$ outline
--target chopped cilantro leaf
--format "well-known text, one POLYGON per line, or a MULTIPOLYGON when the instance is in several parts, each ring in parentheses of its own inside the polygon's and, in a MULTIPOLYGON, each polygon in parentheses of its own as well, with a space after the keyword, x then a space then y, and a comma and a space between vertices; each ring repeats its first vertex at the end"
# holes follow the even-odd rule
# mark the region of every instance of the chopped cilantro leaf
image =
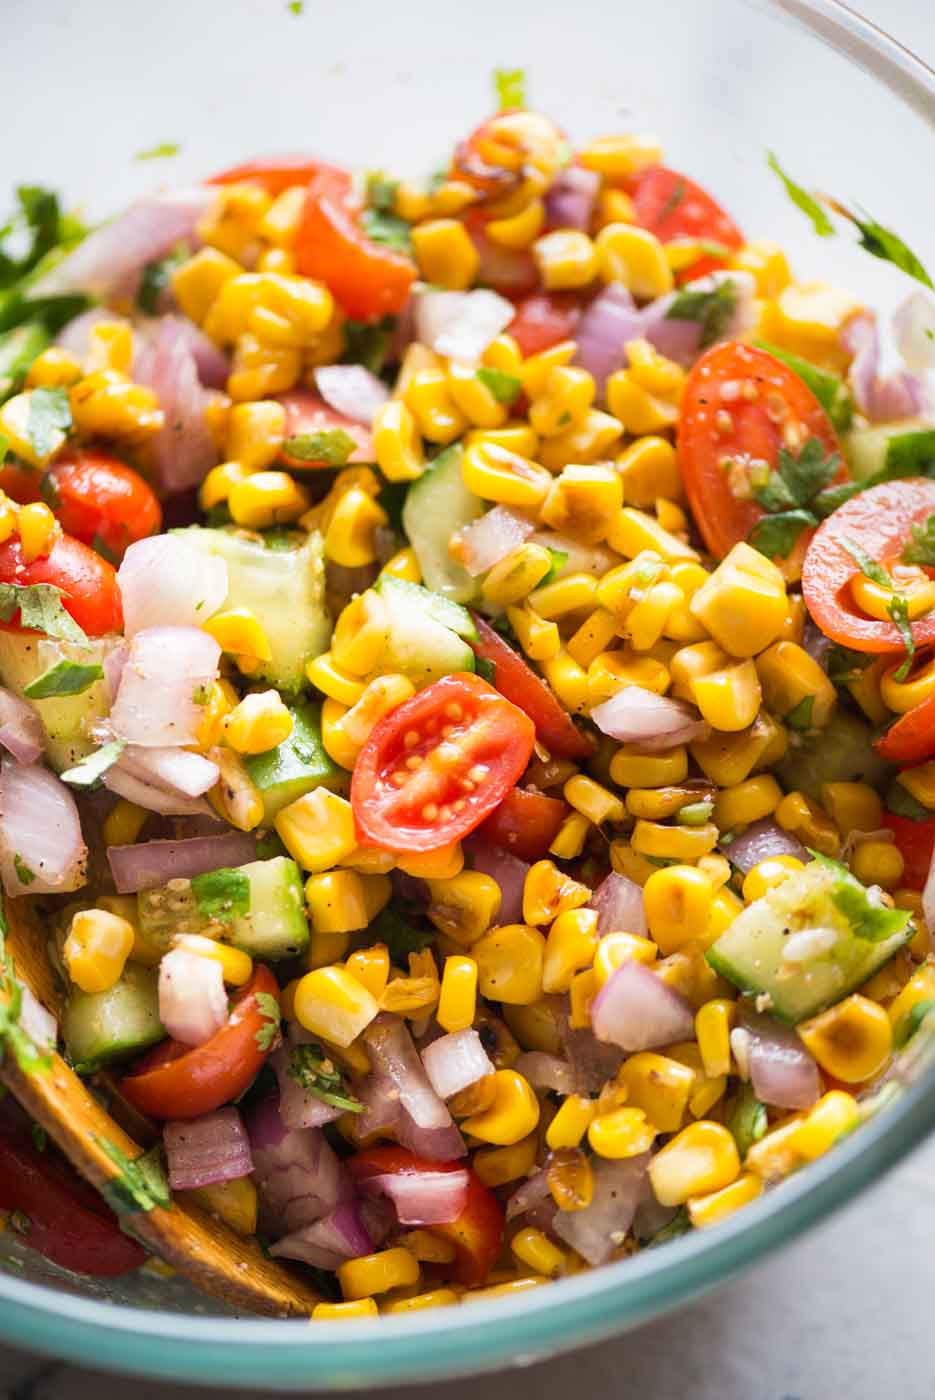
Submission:
POLYGON ((289 1076, 304 1089, 313 1094, 325 1103, 352 1113, 363 1112, 363 1104, 350 1094, 341 1071, 319 1046, 310 1044, 297 1046, 292 1050, 288 1070, 289 1076))
POLYGON ((905 659, 893 676, 897 682, 903 681, 909 673, 915 653, 915 643, 910 625, 908 603, 904 595, 894 594, 887 605, 887 613, 899 632, 906 651, 905 659))
POLYGON ((549 569, 536 586, 543 587, 555 580, 568 561, 568 552, 547 547, 551 561, 549 569))
POLYGON ((915 822, 927 822, 933 814, 914 797, 897 781, 893 781, 887 791, 885 805, 889 812, 915 822))
POLYGON ((433 941, 435 935, 433 930, 421 930, 414 927, 404 918, 387 905, 370 925, 370 934, 375 942, 384 942, 387 946, 391 960, 395 964, 405 966, 409 954, 422 951, 433 941))
POLYGON ((892 581, 888 572, 879 562, 875 560, 855 541, 845 536, 841 536, 839 543, 854 560, 861 572, 870 580, 885 588, 892 588, 892 581))
POLYGON ((807 732, 812 727, 812 715, 815 696, 806 694, 784 717, 784 723, 790 728, 798 732, 807 732))
POLYGON ((48 1071, 51 1066, 51 1058, 46 1049, 38 1047, 30 1035, 19 1023, 23 999, 23 988, 17 976, 12 958, 6 946, 6 923, 0 907, 0 1056, 7 1048, 11 1051, 21 1072, 25 1074, 48 1071))
POLYGON ((860 234, 859 244, 874 256, 891 263, 929 288, 935 285, 921 261, 895 232, 878 223, 866 214, 859 216, 843 209, 839 209, 855 226, 860 234))
POLYGON ((381 372, 386 361, 396 318, 386 317, 381 322, 369 323, 347 320, 343 326, 345 342, 344 362, 360 364, 377 374, 381 372))
POLYGON ((743 1084, 740 1090, 732 1112, 727 1123, 728 1129, 734 1137, 741 1160, 745 1158, 751 1146, 765 1135, 768 1127, 767 1107, 758 1099, 750 1084, 743 1084))
POLYGON ((170 284, 172 275, 176 269, 190 254, 187 245, 182 244, 166 257, 149 262, 144 266, 136 299, 138 307, 148 315, 154 316, 158 314, 160 298, 170 284))
POLYGON ((44 462, 60 444, 62 434, 67 433, 72 424, 70 404, 67 391, 63 388, 52 388, 40 387, 31 391, 26 426, 26 435, 38 461, 44 462))
POLYGON ((63 781, 77 787, 89 788, 95 785, 107 770, 115 764, 126 746, 124 739, 115 739, 85 757, 72 767, 59 775, 63 781))
POLYGON ((24 695, 30 699, 46 699, 51 697, 68 696, 82 694, 105 675, 100 663, 82 664, 63 658, 24 688, 24 695))
POLYGON ((897 1025, 894 1037, 894 1046, 898 1049, 902 1049, 915 1034, 935 1007, 935 999, 925 998, 915 1004, 903 1019, 897 1025))
POLYGON ((711 344, 724 335, 734 314, 737 302, 737 291, 734 282, 727 278, 717 283, 712 289, 688 288, 678 291, 666 312, 666 319, 696 321, 701 329, 700 344, 702 348, 711 344))
POLYGON ((500 110, 523 109, 526 105, 526 79, 525 70, 518 68, 514 69, 495 69, 494 74, 495 88, 500 110))
POLYGON ((289 438, 285 441, 284 450, 287 455, 304 462, 318 462, 337 467, 344 466, 356 448, 355 440, 342 428, 312 433, 300 434, 289 438))
POLYGON ((836 878, 830 893, 832 903, 848 920, 854 935, 869 942, 881 942, 904 930, 911 919, 911 913, 905 910, 890 908, 874 901, 869 890, 840 862, 810 850, 811 858, 836 878))
POLYGON ((171 1204, 171 1197, 163 1169, 158 1146, 135 1158, 130 1158, 107 1138, 92 1134, 92 1138, 119 1170, 119 1175, 102 1187, 102 1193, 108 1204, 118 1215, 152 1211, 156 1206, 167 1207, 171 1204))
POLYGON ((367 202, 370 208, 382 213, 393 213, 399 182, 386 177, 382 171, 368 172, 366 179, 366 194, 367 202))
POLYGON ((779 512, 810 505, 815 495, 829 484, 840 469, 840 456, 835 452, 826 455, 823 444, 817 437, 807 439, 797 456, 784 447, 779 448, 776 468, 772 470, 766 483, 755 492, 757 500, 768 512, 779 512))
POLYGON ((769 558, 788 557, 803 530, 816 524, 815 516, 809 510, 797 509, 762 516, 749 535, 749 543, 769 558))
POLYGON ((825 664, 827 675, 834 685, 840 685, 855 679, 874 659, 872 654, 860 652, 834 643, 826 653, 825 664))
POLYGON ((904 548, 901 556, 904 563, 926 566, 935 566, 935 514, 930 514, 923 525, 913 525, 911 531, 911 539, 904 548))
POLYGON ((523 388, 521 378, 496 368, 482 367, 476 371, 476 378, 489 390, 497 402, 508 405, 513 403, 523 388))
POLYGON ((250 911, 250 882, 248 876, 237 868, 224 868, 194 876, 191 880, 191 887, 199 912, 204 918, 231 922, 236 918, 248 915, 250 911))
POLYGON ((162 142, 136 153, 134 159, 138 161, 145 161, 173 157, 179 154, 181 147, 178 142, 162 142))
POLYGON ((0 621, 10 622, 18 610, 22 626, 43 632, 48 636, 85 645, 88 639, 85 633, 65 610, 61 601, 63 591, 51 584, 20 585, 11 583, 0 583, 0 621))
POLYGON ((400 252, 407 253, 411 250, 411 225, 405 220, 391 212, 385 212, 375 208, 368 208, 362 212, 360 222, 363 229, 371 240, 400 252))
POLYGON ((784 172, 773 152, 768 152, 767 165, 781 180, 790 199, 811 221, 815 231, 821 237, 835 236, 835 229, 827 213, 818 200, 795 182, 784 172))
POLYGON ((261 1014, 265 1019, 265 1024, 258 1029, 255 1036, 256 1044, 261 1051, 266 1051, 271 1048, 279 1032, 281 1017, 281 1012, 279 1004, 275 996, 270 993, 258 992, 255 996, 256 1005, 261 1014))
POLYGON ((18 853, 14 853, 13 860, 15 874, 22 885, 27 887, 33 883, 36 878, 36 874, 22 859, 18 853))

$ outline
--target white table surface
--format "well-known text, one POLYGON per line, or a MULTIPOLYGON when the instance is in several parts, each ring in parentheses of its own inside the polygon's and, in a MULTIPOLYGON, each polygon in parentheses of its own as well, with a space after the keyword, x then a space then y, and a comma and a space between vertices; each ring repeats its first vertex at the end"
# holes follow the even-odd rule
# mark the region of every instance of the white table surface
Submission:
MULTIPOLYGON (((931 1346, 935 1289, 935 1142, 930 1142, 853 1205, 734 1284, 668 1318, 612 1342, 521 1371, 431 1386, 433 1400, 494 1400, 564 1400, 572 1393, 582 1400, 760 1400, 928 1400, 935 1392, 931 1346)), ((102 1393, 142 1400, 194 1400, 205 1389, 107 1375, 0 1346, 0 1397, 4 1400, 98 1400, 102 1393)), ((935 63, 935 4, 930 0, 853 0, 854 6, 928 60, 935 63)), ((372 1400, 401 1400, 408 1388, 368 1392, 372 1400)), ((231 1392, 259 1398, 264 1392, 231 1392)))

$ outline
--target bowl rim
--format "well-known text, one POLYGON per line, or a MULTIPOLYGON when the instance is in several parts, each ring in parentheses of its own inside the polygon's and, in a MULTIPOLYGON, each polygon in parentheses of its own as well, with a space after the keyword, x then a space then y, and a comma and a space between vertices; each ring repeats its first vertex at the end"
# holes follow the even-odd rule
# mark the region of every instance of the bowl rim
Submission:
MULTIPOLYGON (((536 1361, 610 1336, 664 1314, 716 1287, 850 1202, 935 1130, 935 1067, 924 1074, 832 1152, 709 1231, 694 1232, 667 1245, 523 1294, 410 1316, 392 1316, 335 1323, 288 1320, 186 1315, 99 1301, 0 1272, 0 1338, 15 1345, 109 1370, 240 1388, 255 1386, 283 1391, 340 1388, 446 1378, 536 1361)), ((785 16, 872 74, 931 125, 935 108, 935 70, 922 58, 840 0, 746 0, 757 8, 785 16)))

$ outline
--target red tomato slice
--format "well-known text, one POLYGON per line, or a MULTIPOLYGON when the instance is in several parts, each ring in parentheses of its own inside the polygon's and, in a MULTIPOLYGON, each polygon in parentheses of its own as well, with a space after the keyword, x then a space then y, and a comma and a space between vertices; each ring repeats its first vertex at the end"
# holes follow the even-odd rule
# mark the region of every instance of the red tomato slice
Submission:
POLYGON ((417 272, 414 262, 406 255, 371 240, 359 226, 360 201, 352 189, 350 178, 344 172, 330 170, 319 173, 310 183, 295 245, 296 262, 299 273, 324 282, 348 316, 361 321, 367 321, 402 312, 417 272))
POLYGON ((504 1211, 496 1197, 463 1161, 439 1162, 421 1159, 407 1149, 395 1146, 384 1146, 366 1150, 348 1159, 346 1164, 353 1179, 359 1181, 376 1175, 467 1171, 469 1180, 466 1203, 460 1215, 451 1223, 432 1225, 430 1231, 450 1241, 457 1252, 453 1267, 453 1278, 468 1287, 476 1286, 484 1281, 500 1251, 505 1224, 504 1211))
MULTIPOLYGON (((28 563, 24 561, 19 537, 12 537, 0 544, 0 582, 24 585, 48 583, 61 589, 63 607, 90 637, 122 630, 123 621, 120 595, 113 565, 82 543, 66 534, 56 540, 49 554, 28 563)), ((10 622, 18 627, 19 613, 10 622)))
POLYGON ((542 793, 517 788, 507 794, 503 801, 480 826, 477 835, 524 861, 533 862, 546 856, 568 811, 567 803, 542 793))
POLYGON ((30 1223, 24 1241, 58 1266, 80 1273, 101 1277, 115 1277, 141 1266, 147 1257, 144 1249, 120 1229, 118 1219, 107 1207, 100 1196, 79 1177, 51 1143, 41 1152, 35 1145, 27 1119, 6 1104, 0 1114, 0 1209, 23 1214, 30 1223))
POLYGON ((101 452, 87 450, 54 464, 45 475, 41 488, 43 497, 52 507, 65 532, 101 553, 113 563, 119 563, 130 543, 159 532, 162 525, 162 511, 154 492, 141 475, 123 463, 101 452))
MULTIPOLYGON (((695 521, 710 552, 721 559, 734 544, 746 539, 765 512, 755 501, 733 495, 723 460, 761 460, 775 467, 782 442, 784 424, 797 423, 804 439, 817 437, 827 453, 839 451, 838 440, 827 414, 809 389, 793 371, 765 351, 734 341, 713 346, 697 361, 688 378, 682 400, 678 431, 678 453, 682 476, 695 521), (757 398, 733 397, 734 386, 753 382, 757 398), (724 386, 729 386, 727 397, 721 397, 724 386)), ((805 546, 805 531, 792 554, 797 555, 805 546)), ((834 481, 848 479, 843 466, 834 481)))
MULTIPOLYGON (((743 245, 744 238, 738 227, 716 201, 701 187, 684 175, 662 166, 649 167, 637 177, 633 194, 636 222, 651 232, 664 243, 680 238, 703 239, 721 243, 733 251, 743 245)), ((678 275, 679 282, 689 281, 725 265, 725 259, 714 256, 704 256, 678 275)))
POLYGON ((515 315, 506 332, 515 339, 524 357, 540 353, 565 340, 573 338, 582 313, 581 298, 575 293, 552 293, 540 292, 525 297, 517 302, 515 315))
POLYGON ((902 766, 920 763, 935 755, 935 693, 899 718, 874 744, 876 751, 886 760, 902 766))
POLYGON ((0 466, 0 489, 11 499, 20 504, 34 503, 42 499, 41 487, 44 475, 40 470, 26 466, 8 458, 0 466))
POLYGON ((260 185, 272 196, 276 196, 288 188, 299 185, 306 185, 322 172, 346 174, 335 166, 307 155, 286 155, 259 158, 230 168, 208 178, 206 184, 215 185, 248 182, 260 185))
POLYGON ((935 816, 920 822, 888 812, 884 812, 883 824, 893 832, 895 843, 903 856, 905 865, 902 882, 908 889, 922 890, 925 885, 935 845, 935 816))
POLYGON ((535 735, 532 723, 517 707, 474 674, 462 673, 442 678, 387 715, 372 731, 358 758, 351 782, 351 800, 358 827, 367 843, 391 850, 434 850, 466 836, 497 806, 524 770, 532 753, 535 735))
POLYGON ((480 637, 472 645, 476 655, 492 663, 495 668, 495 683, 498 690, 532 720, 539 740, 552 755, 569 758, 585 758, 593 752, 593 746, 589 738, 578 730, 570 717, 544 681, 534 673, 520 656, 480 617, 475 614, 474 619, 480 637))
POLYGON ((476 279, 478 284, 488 287, 509 298, 521 297, 531 292, 540 285, 538 269, 532 254, 525 250, 510 249, 494 242, 486 233, 487 218, 479 209, 470 209, 463 217, 463 221, 480 257, 476 279))
MULTIPOLYGON (((803 563, 802 590, 808 610, 821 630, 835 642, 868 653, 893 654, 904 651, 903 640, 894 623, 865 616, 851 597, 851 581, 861 570, 841 540, 854 544, 885 566, 898 559, 914 525, 924 523, 935 511, 935 482, 927 479, 908 478, 871 487, 843 505, 821 524, 811 541, 803 563)), ((935 643, 935 612, 910 624, 913 637, 918 648, 935 643)))
MULTIPOLYGON (((375 456, 371 431, 365 425, 353 421, 330 407, 321 396, 311 390, 298 388, 277 396, 286 409, 285 432, 286 439, 296 436, 330 432, 341 428, 357 445, 347 461, 351 463, 374 463, 375 456)), ((281 460, 295 470, 314 470, 334 466, 326 460, 310 461, 291 456, 283 450, 281 460)))
POLYGON ((199 1117, 238 1097, 250 1084, 267 1058, 270 1049, 262 1049, 256 1036, 271 1024, 257 1001, 259 993, 278 999, 278 987, 275 977, 265 966, 257 965, 250 981, 236 993, 228 1021, 212 1038, 200 1046, 188 1047, 171 1040, 162 1043, 137 1062, 120 1081, 120 1091, 135 1109, 155 1119, 187 1120, 199 1117))

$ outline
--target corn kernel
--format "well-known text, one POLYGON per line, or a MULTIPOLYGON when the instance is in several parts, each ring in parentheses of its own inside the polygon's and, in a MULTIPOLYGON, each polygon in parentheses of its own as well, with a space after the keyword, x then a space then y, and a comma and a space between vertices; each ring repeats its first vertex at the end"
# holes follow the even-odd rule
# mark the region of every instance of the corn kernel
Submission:
POLYGON ((700 1120, 683 1129, 660 1150, 651 1161, 649 1169, 650 1180, 657 1199, 664 1206, 679 1206, 694 1196, 708 1194, 730 1185, 740 1174, 740 1163, 736 1145, 732 1136, 723 1125, 705 1120, 700 1120))
POLYGON ((462 872, 464 863, 463 851, 459 842, 455 842, 428 852, 397 853, 397 867, 415 878, 429 880, 450 880, 462 872))
POLYGON ((546 941, 538 930, 524 925, 505 925, 493 929, 472 945, 472 955, 477 962, 480 994, 490 1000, 520 1005, 534 1003, 542 994, 543 965, 546 941))
POLYGON ((216 248, 205 247, 177 267, 171 277, 172 292, 182 312, 192 320, 201 325, 225 284, 242 273, 242 268, 235 260, 216 248))
POLYGON ((657 1131, 664 1133, 676 1132, 681 1127, 696 1081, 693 1069, 668 1056, 653 1052, 643 1051, 629 1057, 619 1071, 616 1082, 625 1090, 627 1103, 644 1112, 657 1131))
POLYGON ((775 811, 783 797, 781 788, 771 774, 762 774, 731 787, 722 789, 717 795, 714 811, 714 819, 721 831, 728 831, 740 826, 744 826, 769 816, 775 811))
POLYGON ((454 1262, 456 1257, 455 1244, 426 1228, 415 1228, 399 1236, 399 1243, 409 1250, 418 1261, 443 1264, 454 1262))
POLYGON ((578 1147, 594 1117, 596 1106, 593 1100, 580 1094, 571 1094, 566 1097, 546 1130, 546 1143, 550 1150, 578 1147))
POLYGON ((429 919, 440 931, 459 944, 470 945, 476 942, 493 924, 500 906, 501 892, 498 883, 489 876, 479 871, 463 871, 450 878, 429 879, 430 903, 426 912, 429 919))
POLYGON ((294 522, 309 508, 310 498, 305 488, 283 471, 261 471, 250 474, 245 480, 233 484, 228 497, 228 507, 235 523, 249 529, 263 529, 274 525, 294 522))
POLYGON ((577 421, 541 442, 538 451, 539 461, 551 472, 557 472, 570 464, 591 464, 608 458, 616 448, 622 435, 621 423, 611 414, 592 408, 577 421))
POLYGON ((306 664, 306 676, 310 683, 319 691, 346 706, 351 707, 361 698, 366 688, 364 680, 346 673, 335 664, 331 652, 326 652, 306 664))
POLYGON ((248 953, 213 939, 194 934, 178 934, 173 938, 172 946, 205 958, 220 965, 225 983, 232 986, 244 986, 249 982, 253 974, 253 961, 248 953))
POLYGON ((713 900, 712 885, 704 873, 690 866, 672 866, 658 871, 651 876, 644 887, 644 901, 650 934, 665 956, 677 951, 687 943, 699 937, 707 923, 713 900))
POLYGON ((898 847, 892 842, 880 840, 861 841, 854 850, 850 863, 852 871, 861 882, 868 885, 877 885, 887 890, 894 890, 899 884, 903 877, 905 866, 904 858, 898 847))
POLYGON ((667 294, 673 288, 673 276, 660 241, 647 230, 628 223, 607 224, 597 236, 595 243, 600 276, 605 283, 623 283, 639 301, 648 301, 667 294))
POLYGON ((134 928, 126 919, 102 909, 80 910, 73 915, 63 949, 63 957, 71 981, 83 991, 90 994, 106 991, 113 987, 120 978, 134 944, 134 928))
POLYGON ((522 362, 521 373, 524 391, 530 400, 540 397, 544 392, 553 368, 569 364, 575 356, 578 347, 574 341, 569 340, 558 343, 536 354, 530 356, 522 362))
POLYGON ((750 273, 754 279, 757 297, 770 299, 777 297, 792 279, 785 254, 779 245, 767 240, 756 240, 743 246, 731 255, 730 264, 732 268, 750 273))
POLYGON ((419 1263, 409 1251, 401 1247, 396 1247, 348 1260, 335 1271, 345 1299, 350 1301, 372 1299, 373 1295, 387 1292, 395 1288, 416 1285, 420 1278, 419 1263))
POLYGON ((535 661, 545 661, 554 659, 561 650, 561 640, 557 625, 553 622, 542 619, 529 607, 513 607, 507 609, 508 620, 525 654, 535 661))
POLYGON ((578 160, 586 168, 594 171, 609 179, 621 179, 635 174, 649 166, 660 163, 663 158, 663 149, 653 137, 630 133, 622 135, 599 138, 578 150, 578 160))
POLYGON ((719 839, 718 828, 712 823, 707 823, 695 828, 670 826, 638 819, 630 837, 633 850, 639 854, 658 859, 692 861, 714 849, 719 839))
POLYGON ((544 546, 533 543, 525 543, 512 550, 494 565, 487 575, 482 586, 482 594, 488 602, 500 607, 505 607, 518 602, 529 594, 552 569, 552 556, 544 546))
POLYGON ((751 1172, 744 1172, 732 1183, 708 1194, 695 1196, 688 1200, 687 1207, 692 1225, 698 1228, 705 1228, 718 1222, 758 1197, 763 1189, 761 1179, 751 1172))
POLYGON ((595 397, 596 387, 592 374, 582 368, 573 366, 555 366, 549 372, 542 393, 534 398, 529 409, 529 420, 533 428, 540 437, 554 436, 570 425, 579 422, 591 407, 595 397))
POLYGON ((587 707, 589 696, 588 672, 578 665, 563 648, 554 656, 541 662, 543 672, 549 685, 569 712, 573 714, 583 713, 587 707))
POLYGON ((381 596, 369 589, 347 603, 336 621, 332 638, 331 653, 335 665, 355 676, 366 676, 376 668, 384 651, 389 634, 389 624, 386 607, 381 596))
POLYGON ((308 972, 300 979, 294 993, 296 1018, 305 1029, 328 1040, 341 1047, 348 1047, 379 1013, 379 1004, 366 988, 343 967, 327 966, 308 972))
POLYGON ((120 797, 105 819, 103 825, 103 837, 106 846, 123 845, 135 843, 143 826, 150 815, 146 810, 120 797))
POLYGON ((597 275, 598 261, 595 246, 586 233, 571 229, 561 229, 538 238, 533 245, 532 249, 544 287, 549 290, 580 288, 589 285, 597 275))
POLYGON ((389 900, 391 890, 388 875, 363 875, 349 869, 330 871, 310 876, 305 885, 306 903, 312 930, 317 933, 339 933, 352 932, 366 927, 389 900))
POLYGON ((855 1128, 860 1123, 860 1108, 854 1096, 839 1090, 832 1090, 824 1095, 814 1106, 792 1136, 792 1143, 796 1152, 807 1161, 815 1160, 831 1148, 837 1141, 855 1128))
POLYGON ((603 986, 617 968, 629 959, 649 964, 655 961, 657 954, 657 947, 650 939, 622 930, 616 930, 604 935, 600 940, 594 958, 594 971, 599 986, 603 986))
POLYGON ((348 957, 345 965, 348 972, 359 981, 376 1000, 380 1000, 387 986, 390 970, 389 953, 386 944, 376 944, 357 950, 348 957))
POLYGON ((548 471, 516 453, 489 441, 475 443, 463 453, 462 474, 466 488, 483 499, 510 506, 537 509, 545 499, 551 486, 552 479, 548 471))
POLYGON ((52 345, 45 350, 34 359, 27 373, 25 384, 27 389, 41 387, 45 388, 70 387, 82 378, 84 372, 80 361, 73 355, 61 347, 52 345))
POLYGON ((448 1032, 463 1030, 471 1026, 475 1017, 478 973, 476 962, 470 957, 456 955, 445 958, 441 989, 436 1017, 440 1025, 448 1032))
POLYGON ((756 665, 765 704, 772 713, 785 717, 807 706, 808 712, 804 728, 824 728, 835 706, 837 698, 835 688, 816 661, 801 647, 794 642, 778 641, 759 656, 756 665))
POLYGON ((453 217, 426 221, 412 229, 413 250, 422 278, 436 286, 451 290, 466 290, 473 284, 479 268, 479 255, 463 223, 453 217))
POLYGON ((752 660, 746 660, 695 678, 691 684, 692 696, 703 717, 713 728, 731 733, 747 728, 754 720, 759 710, 762 696, 758 671, 752 660))
POLYGON ((875 1076, 884 1068, 892 1051, 892 1035, 890 1022, 885 1009, 856 992, 822 1014, 796 1027, 800 1038, 823 1070, 844 1083, 858 1083, 875 1076))
POLYGON ((288 738, 293 728, 293 717, 275 689, 264 692, 249 694, 227 715, 223 723, 223 734, 226 741, 236 752, 243 754, 261 754, 278 746, 288 738))
POLYGON ((570 806, 585 816, 595 825, 600 825, 606 821, 614 823, 622 821, 626 815, 623 802, 606 788, 589 777, 580 774, 568 779, 564 786, 563 793, 570 806))
POLYGON ((473 1169, 482 1182, 491 1189, 526 1177, 534 1168, 538 1150, 538 1138, 536 1132, 530 1132, 527 1136, 510 1145, 485 1147, 477 1149, 472 1160, 473 1169))
POLYGON ((540 1110, 538 1099, 526 1079, 513 1069, 500 1069, 495 1072, 495 1094, 492 1104, 486 1109, 466 1119, 461 1126, 465 1133, 498 1146, 507 1146, 517 1143, 533 1131, 538 1123, 540 1110))
POLYGON ((778 637, 784 625, 787 613, 785 582, 779 570, 758 551, 741 542, 734 546, 690 601, 689 609, 727 653, 733 656, 744 658, 753 656, 767 647, 778 637))
POLYGON ((840 847, 840 836, 835 825, 824 814, 819 807, 802 793, 794 791, 786 795, 775 811, 774 818, 782 828, 797 835, 807 847, 818 850, 822 854, 837 858, 840 847))
POLYGON ((553 924, 547 937, 543 968, 543 990, 547 993, 563 992, 569 990, 574 974, 591 966, 598 943, 597 923, 598 919, 597 911, 581 908, 560 914, 553 924))
POLYGON ((239 830, 250 831, 258 827, 264 816, 264 806, 262 797, 248 774, 240 756, 228 748, 217 746, 209 750, 208 757, 219 766, 220 776, 218 784, 208 795, 212 804, 221 816, 239 830))
POLYGON ((602 1158, 623 1159, 640 1155, 650 1149, 656 1136, 656 1130, 641 1109, 627 1105, 595 1117, 588 1128, 588 1141, 595 1154, 602 1158))
POLYGON ((277 458, 284 440, 285 410, 282 404, 271 400, 234 405, 231 409, 227 421, 225 449, 227 457, 240 463, 248 469, 262 469, 271 465, 277 458))
POLYGON ((342 721, 344 732, 350 742, 362 748, 376 724, 415 694, 415 688, 408 678, 400 674, 392 673, 377 677, 367 685, 362 695, 348 711, 342 721))
POLYGON ((636 747, 624 745, 616 751, 610 765, 610 777, 619 787, 651 788, 680 783, 686 779, 688 772, 688 755, 683 745, 658 754, 642 754, 636 747))
POLYGON ((328 870, 353 851, 357 844, 355 821, 350 802, 320 786, 280 810, 274 821, 276 830, 289 852, 303 869, 316 873, 328 870))
POLYGON ((561 860, 571 860, 577 858, 582 852, 591 824, 582 813, 572 812, 563 821, 549 849, 550 854, 561 860))

